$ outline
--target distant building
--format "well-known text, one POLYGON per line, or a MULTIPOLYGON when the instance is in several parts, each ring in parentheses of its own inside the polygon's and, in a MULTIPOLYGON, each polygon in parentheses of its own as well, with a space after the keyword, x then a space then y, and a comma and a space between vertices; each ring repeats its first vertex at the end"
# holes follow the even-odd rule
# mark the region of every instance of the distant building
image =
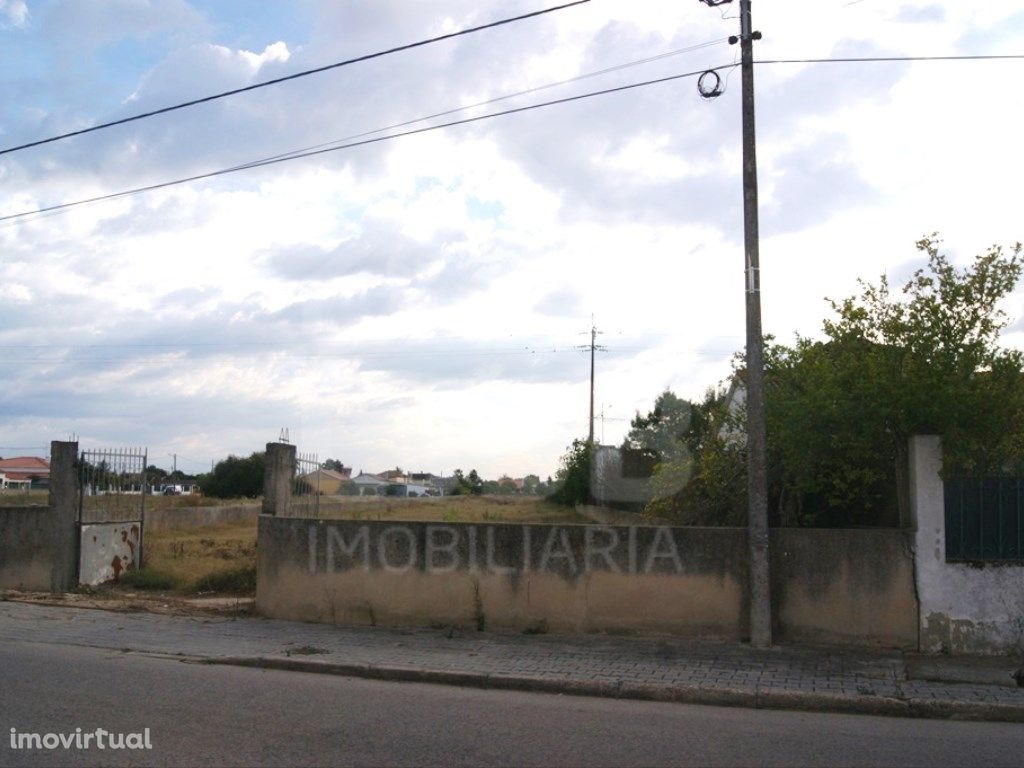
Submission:
POLYGON ((48 487, 49 483, 50 467, 49 462, 45 459, 37 457, 17 457, 8 459, 0 459, 0 487, 23 489, 48 487))
POLYGON ((313 472, 304 475, 300 478, 307 483, 311 489, 318 491, 322 495, 333 495, 341 493, 343 487, 353 483, 350 476, 351 468, 347 473, 321 468, 313 472))
POLYGON ((361 472, 351 481, 358 490, 358 495, 383 495, 389 483, 389 481, 380 476, 361 472))

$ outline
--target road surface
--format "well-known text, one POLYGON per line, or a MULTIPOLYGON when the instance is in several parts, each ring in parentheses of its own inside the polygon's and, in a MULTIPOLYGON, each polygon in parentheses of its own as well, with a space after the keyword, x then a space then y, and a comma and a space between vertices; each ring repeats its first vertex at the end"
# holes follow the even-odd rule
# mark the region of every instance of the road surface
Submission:
POLYGON ((375 681, 323 675, 196 664, 124 652, 41 643, 0 643, 0 766, 43 765, 578 765, 782 765, 1019 766, 1024 764, 1024 725, 977 723, 721 708, 375 681), (11 748, 11 728, 19 734, 91 732, 98 727, 118 734, 150 730, 152 751, 62 750, 35 752, 11 748))

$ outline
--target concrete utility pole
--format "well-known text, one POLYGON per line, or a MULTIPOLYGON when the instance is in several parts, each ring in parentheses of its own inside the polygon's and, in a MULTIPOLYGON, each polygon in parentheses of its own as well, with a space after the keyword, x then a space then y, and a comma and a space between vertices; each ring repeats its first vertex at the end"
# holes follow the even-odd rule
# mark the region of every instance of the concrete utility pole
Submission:
POLYGON ((595 414, 594 410, 595 398, 595 353, 599 350, 604 350, 604 348, 596 344, 596 338, 601 332, 597 330, 592 317, 592 326, 589 333, 591 338, 589 345, 583 345, 576 348, 585 350, 589 348, 590 354, 590 385, 589 418, 588 445, 594 445, 594 436, 595 414))
POLYGON ((589 419, 589 433, 588 440, 591 445, 594 441, 594 411, 595 389, 595 358, 596 336, 596 327, 592 325, 591 332, 590 357, 590 384, 589 419))
MULTIPOLYGON (((741 44, 741 76, 742 140, 746 317, 746 389, 748 516, 750 587, 750 620, 751 644, 756 647, 768 647, 772 644, 767 503, 767 474, 762 322, 761 317, 758 208, 753 42, 761 39, 761 33, 753 31, 751 0, 739 0, 741 33, 739 38, 731 37, 729 42, 741 44)), ((700 0, 711 7, 726 4, 732 0, 700 0)))
POLYGON ((746 260, 746 326, 748 493, 748 527, 750 559, 751 615, 751 644, 757 647, 768 647, 772 644, 767 507, 767 465, 760 282, 759 237, 753 51, 753 42, 762 36, 752 28, 751 0, 740 0, 744 211, 744 233, 746 260))

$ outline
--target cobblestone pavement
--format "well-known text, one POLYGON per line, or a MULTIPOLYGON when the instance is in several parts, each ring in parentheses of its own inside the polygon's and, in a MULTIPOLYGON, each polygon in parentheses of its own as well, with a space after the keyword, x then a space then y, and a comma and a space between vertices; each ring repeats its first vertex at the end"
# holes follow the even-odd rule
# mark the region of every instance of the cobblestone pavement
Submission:
POLYGON ((189 617, 54 607, 8 601, 0 603, 0 641, 68 644, 174 656, 197 660, 356 675, 598 695, 756 706, 1024 721, 1024 689, 1005 685, 953 684, 908 679, 902 654, 898 651, 797 647, 757 650, 743 644, 685 640, 671 637, 520 635, 425 629, 356 628, 249 618, 189 617))

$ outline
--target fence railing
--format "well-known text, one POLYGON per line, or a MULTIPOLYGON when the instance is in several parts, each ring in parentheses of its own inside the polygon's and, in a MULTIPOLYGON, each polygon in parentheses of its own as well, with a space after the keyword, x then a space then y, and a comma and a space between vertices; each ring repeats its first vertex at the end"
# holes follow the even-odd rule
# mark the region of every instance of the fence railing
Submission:
POLYGON ((314 518, 319 517, 320 494, 320 465, 316 454, 305 454, 297 453, 290 509, 290 516, 314 518))
POLYGON ((984 478, 955 478, 945 481, 945 499, 946 560, 954 561, 1024 562, 1024 477, 988 477, 984 478))
POLYGON ((79 459, 79 522, 86 523, 140 521, 143 517, 148 486, 146 477, 147 452, 145 448, 105 449, 82 450, 79 459))

